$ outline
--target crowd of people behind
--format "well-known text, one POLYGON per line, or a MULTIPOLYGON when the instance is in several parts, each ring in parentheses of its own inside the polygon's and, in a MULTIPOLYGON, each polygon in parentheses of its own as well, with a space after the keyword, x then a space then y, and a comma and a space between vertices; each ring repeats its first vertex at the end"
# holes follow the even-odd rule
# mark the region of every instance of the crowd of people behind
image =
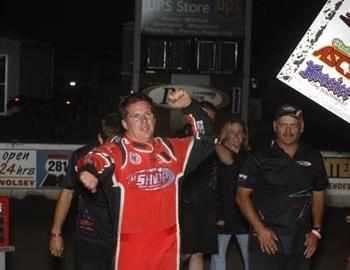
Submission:
POLYGON ((133 93, 120 104, 120 115, 109 114, 101 119, 97 142, 77 150, 72 155, 56 207, 49 246, 52 256, 63 256, 64 245, 62 235, 62 227, 74 194, 79 198, 79 210, 76 226, 76 270, 100 269, 139 270, 175 270, 179 269, 204 270, 204 256, 210 256, 210 270, 225 270, 229 243, 234 240, 238 245, 245 270, 271 269, 282 270, 310 269, 310 261, 322 236, 322 224, 324 204, 324 192, 328 184, 322 157, 318 151, 301 141, 300 137, 304 130, 304 122, 301 108, 294 104, 282 104, 276 110, 273 126, 275 138, 255 151, 250 150, 247 125, 241 120, 236 118, 227 119, 221 129, 215 126, 216 107, 208 102, 199 103, 192 99, 186 90, 180 89, 169 95, 168 106, 181 109, 190 123, 167 138, 154 137, 156 118, 153 102, 145 93, 133 93))

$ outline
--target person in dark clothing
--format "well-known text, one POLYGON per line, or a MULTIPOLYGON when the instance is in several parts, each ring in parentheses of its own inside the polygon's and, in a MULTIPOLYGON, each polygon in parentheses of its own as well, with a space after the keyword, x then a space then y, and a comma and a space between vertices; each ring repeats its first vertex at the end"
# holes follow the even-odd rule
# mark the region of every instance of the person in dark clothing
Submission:
MULTIPOLYGON (((204 269, 204 254, 208 254, 217 253, 217 242, 216 223, 215 204, 216 198, 217 156, 213 151, 197 168, 184 179, 181 186, 180 207, 180 217, 181 247, 184 260, 188 262, 188 270, 200 269, 204 269)), ((216 114, 216 109, 214 105, 208 102, 202 102, 201 105, 207 113, 210 119, 214 121, 216 114)), ((186 137, 191 134, 186 125, 183 129, 176 133, 176 137, 186 137)))
POLYGON ((322 157, 320 153, 312 147, 301 142, 300 137, 304 129, 303 115, 299 106, 292 104, 281 104, 276 111, 273 126, 277 138, 247 157, 239 175, 236 200, 244 214, 254 229, 250 235, 249 249, 251 270, 265 269, 274 270, 294 270, 309 269, 310 259, 314 253, 322 236, 321 227, 324 208, 324 191, 328 185, 328 181, 322 157))
POLYGON ((75 246, 76 252, 76 269, 80 270, 99 269, 109 270, 111 266, 110 261, 112 257, 112 225, 107 208, 107 202, 105 196, 100 192, 93 194, 82 186, 78 178, 75 168, 78 160, 92 150, 97 146, 121 133, 122 129, 120 119, 117 115, 111 113, 106 115, 100 120, 98 138, 94 143, 86 145, 74 151, 71 156, 68 166, 66 175, 63 181, 62 186, 56 206, 53 224, 51 230, 51 236, 49 246, 50 251, 53 256, 62 257, 64 248, 62 233, 62 227, 73 199, 73 195, 78 197, 78 212, 76 224, 75 246))
POLYGON ((227 248, 232 235, 236 237, 242 256, 245 270, 249 270, 248 251, 248 222, 242 214, 238 206, 234 200, 236 193, 237 186, 236 185, 239 171, 243 161, 250 149, 248 142, 248 133, 246 125, 240 119, 231 119, 225 123, 219 135, 219 143, 214 147, 218 156, 217 181, 218 206, 216 212, 217 217, 218 239, 218 245, 219 249, 218 254, 212 254, 211 259, 210 270, 226 270, 226 260, 227 248))

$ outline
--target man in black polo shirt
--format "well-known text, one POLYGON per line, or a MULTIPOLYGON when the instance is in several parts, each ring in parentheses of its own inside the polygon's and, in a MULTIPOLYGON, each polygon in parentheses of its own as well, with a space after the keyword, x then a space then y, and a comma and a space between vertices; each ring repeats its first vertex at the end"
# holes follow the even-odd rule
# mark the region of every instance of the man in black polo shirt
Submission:
POLYGON ((297 106, 292 104, 282 104, 277 108, 273 125, 276 138, 260 149, 247 157, 239 176, 237 194, 236 199, 243 213, 249 221, 253 230, 250 237, 250 270, 264 269, 275 270, 290 270, 309 269, 310 259, 316 249, 318 242, 322 238, 321 226, 324 207, 324 191, 328 185, 328 181, 324 167, 323 160, 319 152, 311 147, 302 143, 299 139, 304 129, 302 110, 297 106))

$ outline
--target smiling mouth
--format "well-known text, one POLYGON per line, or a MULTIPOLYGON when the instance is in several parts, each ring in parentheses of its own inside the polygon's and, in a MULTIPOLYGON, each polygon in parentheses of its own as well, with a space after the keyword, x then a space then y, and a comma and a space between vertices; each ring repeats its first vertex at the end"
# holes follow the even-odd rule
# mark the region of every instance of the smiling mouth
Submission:
POLYGON ((142 127, 141 126, 140 131, 148 131, 151 129, 148 127, 142 127))

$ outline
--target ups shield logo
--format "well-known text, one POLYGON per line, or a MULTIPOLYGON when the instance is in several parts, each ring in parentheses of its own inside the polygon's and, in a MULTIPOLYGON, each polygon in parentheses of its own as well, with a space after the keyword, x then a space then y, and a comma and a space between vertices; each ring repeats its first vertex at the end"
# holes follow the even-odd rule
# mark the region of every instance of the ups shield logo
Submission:
POLYGON ((243 0, 214 0, 216 13, 221 17, 226 20, 229 20, 237 18, 241 16, 243 11, 243 0))

